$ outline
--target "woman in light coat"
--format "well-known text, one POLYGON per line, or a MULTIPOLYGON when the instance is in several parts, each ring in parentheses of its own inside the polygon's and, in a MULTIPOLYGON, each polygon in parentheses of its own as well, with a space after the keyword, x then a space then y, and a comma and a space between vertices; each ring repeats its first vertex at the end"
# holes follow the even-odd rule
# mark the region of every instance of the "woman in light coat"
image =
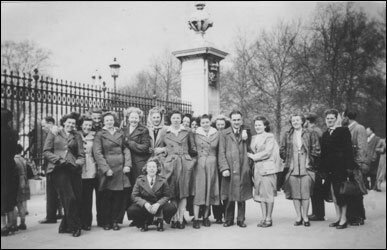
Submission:
POLYGON ((182 114, 178 111, 173 111, 170 116, 171 121, 171 125, 167 130, 164 136, 163 136, 161 145, 166 147, 168 155, 165 160, 164 164, 165 168, 169 168, 173 169, 173 178, 175 181, 174 185, 174 190, 171 191, 172 201, 178 205, 178 211, 172 223, 172 228, 184 229, 185 227, 183 221, 187 203, 187 198, 192 195, 192 177, 195 160, 193 159, 197 154, 195 142, 193 134, 190 130, 188 130, 181 124, 182 118, 182 114))
POLYGON ((207 115, 203 115, 200 120, 200 127, 196 129, 195 138, 198 154, 198 162, 195 168, 194 175, 194 193, 195 193, 193 201, 194 207, 194 214, 195 218, 193 228, 200 229, 199 217, 200 205, 205 207, 203 222, 204 227, 209 227, 211 224, 209 219, 210 207, 212 205, 219 205, 220 203, 219 181, 217 156, 219 141, 219 133, 215 128, 211 127, 210 117, 207 115))
POLYGON ((251 148, 254 153, 248 153, 248 157, 254 161, 254 200, 261 204, 262 215, 262 219, 258 226, 266 228, 272 226, 272 215, 274 204, 274 197, 277 196, 277 183, 276 185, 277 178, 276 174, 279 170, 281 162, 279 154, 279 147, 274 136, 270 131, 269 122, 265 117, 257 117, 255 120, 255 129, 258 134, 252 137, 251 148))

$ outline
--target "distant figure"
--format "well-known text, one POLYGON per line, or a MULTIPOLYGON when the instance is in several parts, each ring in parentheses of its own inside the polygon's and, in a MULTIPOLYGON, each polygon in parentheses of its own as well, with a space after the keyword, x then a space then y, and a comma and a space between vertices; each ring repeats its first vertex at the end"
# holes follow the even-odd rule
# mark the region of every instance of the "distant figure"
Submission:
POLYGON ((366 130, 367 134, 367 148, 366 153, 367 161, 370 167, 368 174, 365 178, 366 185, 369 190, 375 190, 377 189, 376 180, 378 168, 379 164, 380 156, 383 153, 384 149, 383 143, 380 137, 376 136, 372 127, 368 127, 366 130), (370 182, 368 181, 368 177, 370 178, 370 182))
POLYGON ((377 187, 376 191, 379 192, 381 192, 381 185, 386 179, 386 139, 382 139, 383 148, 384 150, 382 151, 379 163, 377 175, 377 187))

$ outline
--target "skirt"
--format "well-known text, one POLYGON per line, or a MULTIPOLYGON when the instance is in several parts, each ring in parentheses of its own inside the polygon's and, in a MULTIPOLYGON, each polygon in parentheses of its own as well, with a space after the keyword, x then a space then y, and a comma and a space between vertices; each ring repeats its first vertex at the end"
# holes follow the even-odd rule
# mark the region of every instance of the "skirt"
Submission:
POLYGON ((314 184, 314 179, 315 173, 308 171, 308 175, 299 176, 289 175, 284 185, 284 189, 286 196, 287 199, 296 200, 309 200, 313 194, 314 184))
POLYGON ((273 198, 277 196, 277 178, 276 174, 272 174, 263 176, 259 174, 259 171, 255 171, 254 174, 254 199, 256 202, 260 202, 273 203, 275 199, 273 198))

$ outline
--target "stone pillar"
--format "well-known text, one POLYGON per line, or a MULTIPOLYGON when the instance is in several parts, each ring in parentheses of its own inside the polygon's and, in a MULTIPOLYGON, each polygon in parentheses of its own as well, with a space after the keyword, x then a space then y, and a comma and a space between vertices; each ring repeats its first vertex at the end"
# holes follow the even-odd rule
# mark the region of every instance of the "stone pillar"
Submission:
POLYGON ((224 59, 228 53, 215 48, 213 44, 206 41, 204 38, 205 31, 213 25, 208 13, 204 11, 205 3, 199 3, 195 5, 197 9, 188 22, 190 28, 196 32, 196 39, 189 48, 173 52, 173 55, 177 57, 181 62, 181 96, 182 100, 191 102, 193 111, 195 116, 206 114, 218 115, 220 112, 220 98, 219 85, 220 61, 224 59))
POLYGON ((194 116, 205 114, 219 115, 220 111, 219 72, 220 74, 219 62, 224 59, 227 53, 212 47, 203 47, 199 48, 196 48, 172 52, 181 62, 181 99, 192 103, 192 109, 194 112, 194 116))

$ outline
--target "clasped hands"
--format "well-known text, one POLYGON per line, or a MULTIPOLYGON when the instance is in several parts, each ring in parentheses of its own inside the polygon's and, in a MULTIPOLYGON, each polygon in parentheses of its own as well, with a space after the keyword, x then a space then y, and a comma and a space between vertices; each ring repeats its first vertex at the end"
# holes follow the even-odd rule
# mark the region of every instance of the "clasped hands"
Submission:
MULTIPOLYGON (((110 169, 106 172, 106 176, 110 177, 113 176, 114 172, 110 169)), ((130 172, 130 167, 124 167, 123 170, 124 175, 125 174, 130 172)))
POLYGON ((144 206, 148 212, 154 215, 155 215, 160 207, 160 204, 158 203, 156 203, 152 205, 150 203, 146 203, 144 206))

